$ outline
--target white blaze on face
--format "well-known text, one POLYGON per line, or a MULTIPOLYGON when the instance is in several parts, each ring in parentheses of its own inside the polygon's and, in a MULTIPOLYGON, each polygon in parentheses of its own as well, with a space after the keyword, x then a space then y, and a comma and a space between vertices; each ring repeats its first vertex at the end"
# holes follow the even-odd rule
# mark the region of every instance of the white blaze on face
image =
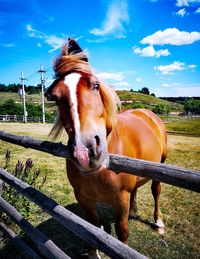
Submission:
POLYGON ((71 110, 71 115, 74 123, 75 137, 75 141, 76 143, 74 149, 74 157, 76 157, 82 167, 86 169, 89 168, 89 162, 88 149, 83 145, 81 140, 80 125, 79 115, 78 110, 77 91, 77 86, 80 79, 81 75, 77 73, 73 73, 66 76, 64 81, 69 90, 69 94, 71 110))
POLYGON ((74 125, 76 142, 79 142, 80 140, 80 123, 78 111, 78 107, 77 96, 76 91, 77 93, 77 85, 80 79, 81 75, 77 73, 73 73, 66 76, 64 81, 67 86, 69 90, 71 106, 71 109, 72 117, 74 121, 74 125))

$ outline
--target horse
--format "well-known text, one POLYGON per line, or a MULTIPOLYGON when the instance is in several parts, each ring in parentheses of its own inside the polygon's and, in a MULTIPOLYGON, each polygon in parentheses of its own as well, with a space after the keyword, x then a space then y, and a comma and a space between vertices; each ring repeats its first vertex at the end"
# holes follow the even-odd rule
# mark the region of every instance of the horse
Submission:
MULTIPOLYGON (((129 217, 134 217, 137 213, 137 189, 150 180, 121 172, 117 174, 108 168, 109 158, 109 153, 118 154, 140 159, 163 163, 166 159, 167 151, 166 131, 163 123, 158 116, 151 111, 146 109, 133 109, 119 112, 119 99, 114 91, 111 87, 100 81, 93 71, 89 64, 88 58, 76 41, 69 37, 68 41, 62 48, 61 54, 57 57, 54 63, 55 80, 46 91, 45 94, 48 100, 55 101, 57 106, 57 118, 53 127, 50 133, 53 137, 57 138, 64 129, 68 136, 68 146, 71 158, 67 163, 67 174, 69 181, 73 188, 76 199, 85 212, 86 218, 90 223, 100 227, 100 223, 97 216, 96 207, 96 203, 104 203, 109 204, 113 207, 115 214, 115 229, 118 239, 126 244, 129 236, 128 223, 129 217)), ((153 180, 151 187, 155 203, 154 214, 155 225, 160 229, 164 229, 164 225, 160 208, 159 199, 161 188, 160 182, 153 180)), ((92 256, 97 252, 93 249, 92 256)))

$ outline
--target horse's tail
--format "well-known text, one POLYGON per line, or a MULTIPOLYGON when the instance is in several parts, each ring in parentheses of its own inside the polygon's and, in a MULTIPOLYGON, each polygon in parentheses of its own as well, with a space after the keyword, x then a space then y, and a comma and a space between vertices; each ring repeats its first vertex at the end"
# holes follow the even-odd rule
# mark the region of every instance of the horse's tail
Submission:
POLYGON ((162 153, 161 161, 159 162, 163 163, 165 162, 167 155, 168 150, 167 147, 167 135, 166 128, 163 122, 161 120, 161 127, 160 127, 162 142, 162 150, 163 148, 162 153))

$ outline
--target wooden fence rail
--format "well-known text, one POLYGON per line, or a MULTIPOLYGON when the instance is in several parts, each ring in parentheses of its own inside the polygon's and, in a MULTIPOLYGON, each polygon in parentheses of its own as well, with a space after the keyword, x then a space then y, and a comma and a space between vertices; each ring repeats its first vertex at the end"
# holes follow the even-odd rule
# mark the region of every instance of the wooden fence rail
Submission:
MULTIPOLYGON (((8 173, 4 169, 0 168, 0 178, 15 189, 22 194, 27 198, 36 204, 50 215, 58 222, 60 223, 75 234, 94 247, 99 248, 103 252, 112 258, 120 259, 121 258, 128 259, 133 258, 141 259, 145 259, 146 257, 138 252, 127 246, 118 240, 111 236, 101 229, 94 226, 76 215, 63 207, 50 198, 40 192, 21 180, 8 173)), ((60 258, 59 256, 56 258, 60 258)))
MULTIPOLYGON (((147 161, 111 154, 110 155, 109 168, 116 172, 122 171, 131 174, 152 179, 183 188, 191 190, 196 192, 200 192, 200 172, 195 171, 175 166, 164 164, 147 161)), ((31 148, 52 154, 56 156, 62 157, 70 159, 69 152, 67 146, 60 143, 55 143, 48 141, 43 141, 31 138, 31 137, 18 136, 4 132, 5 131, 0 131, 0 139, 7 142, 22 146, 26 148, 31 148)))
POLYGON ((31 248, 17 235, 8 227, 4 224, 5 223, 0 222, 0 227, 3 231, 9 238, 16 249, 19 250, 23 251, 23 253, 27 255, 31 258, 36 259, 40 259, 40 258, 35 252, 32 248, 31 248))
POLYGON ((35 243, 38 249, 41 253, 43 255, 47 258, 51 258, 53 259, 57 258, 64 259, 70 259, 70 257, 68 256, 59 248, 45 235, 39 230, 31 225, 27 220, 23 218, 21 214, 12 206, 1 197, 0 198, 0 209, 6 213, 11 219, 15 223, 20 226, 31 240, 35 243))

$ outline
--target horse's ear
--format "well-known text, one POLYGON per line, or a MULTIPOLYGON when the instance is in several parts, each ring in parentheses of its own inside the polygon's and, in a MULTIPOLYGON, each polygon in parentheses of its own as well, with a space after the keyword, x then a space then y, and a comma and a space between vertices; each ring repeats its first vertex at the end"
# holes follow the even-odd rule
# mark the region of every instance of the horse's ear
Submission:
MULTIPOLYGON (((68 55, 80 53, 83 53, 83 51, 76 41, 74 39, 70 38, 68 38, 68 42, 66 46, 64 46, 62 50, 62 54, 66 55, 66 51, 68 54, 68 55)), ((85 54, 84 54, 82 58, 80 58, 84 61, 88 62, 88 59, 85 54)))

